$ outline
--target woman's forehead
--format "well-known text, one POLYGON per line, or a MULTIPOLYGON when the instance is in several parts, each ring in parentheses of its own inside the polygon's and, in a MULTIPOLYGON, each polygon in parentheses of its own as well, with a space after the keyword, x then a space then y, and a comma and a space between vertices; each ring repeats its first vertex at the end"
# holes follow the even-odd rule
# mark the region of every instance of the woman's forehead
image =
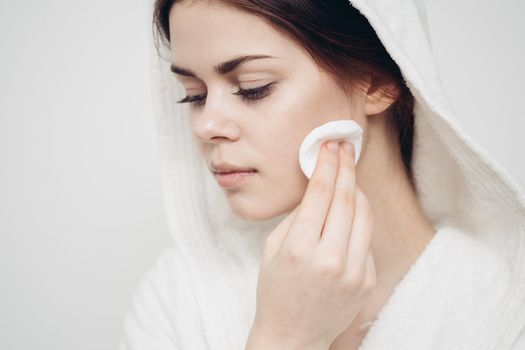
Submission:
POLYGON ((220 51, 222 56, 232 57, 240 53, 254 53, 262 51, 266 54, 274 56, 282 56, 286 53, 297 49, 296 44, 288 37, 260 17, 230 6, 220 5, 208 5, 204 2, 198 2, 193 6, 187 6, 183 4, 177 4, 173 6, 169 18, 170 38, 172 49, 179 52, 183 50, 195 52, 202 51, 220 51))

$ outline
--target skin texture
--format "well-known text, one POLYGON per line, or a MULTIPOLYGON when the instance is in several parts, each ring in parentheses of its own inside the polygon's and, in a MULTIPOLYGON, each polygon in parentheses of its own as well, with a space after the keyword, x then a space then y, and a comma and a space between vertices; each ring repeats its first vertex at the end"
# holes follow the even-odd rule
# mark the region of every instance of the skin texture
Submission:
POLYGON ((259 17, 216 2, 198 1, 191 5, 188 1, 174 4, 170 13, 170 27, 172 58, 173 64, 194 71, 197 78, 175 75, 189 96, 208 94, 202 106, 194 105, 190 107, 191 128, 206 162, 225 162, 242 167, 255 168, 258 172, 239 188, 224 189, 232 209, 238 216, 251 221, 266 220, 292 211, 301 201, 307 188, 308 180, 301 171, 298 160, 299 148, 306 135, 315 128, 331 120, 354 119, 364 130, 360 160, 356 167, 356 182, 370 203, 373 211, 374 225, 371 243, 377 274, 377 287, 359 315, 346 331, 333 343, 331 348, 356 349, 365 332, 360 329, 363 323, 373 321, 395 287, 432 237, 435 230, 422 213, 414 191, 407 178, 396 138, 387 127, 385 110, 393 101, 366 82, 361 83, 362 92, 351 96, 338 87, 330 76, 322 71, 303 48, 259 17), (213 67, 231 58, 252 54, 262 54, 276 57, 250 61, 240 65, 233 71, 225 75, 218 74, 213 67), (234 93, 239 90, 260 87, 276 81, 269 95, 259 100, 247 101, 234 93))

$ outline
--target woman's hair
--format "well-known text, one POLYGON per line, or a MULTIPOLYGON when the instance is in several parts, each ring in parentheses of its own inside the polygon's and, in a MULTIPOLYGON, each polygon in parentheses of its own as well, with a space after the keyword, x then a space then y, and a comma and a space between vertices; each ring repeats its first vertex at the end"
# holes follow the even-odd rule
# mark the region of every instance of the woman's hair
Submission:
MULTIPOLYGON (((214 0, 260 17, 307 50, 316 63, 330 75, 344 91, 358 86, 354 83, 368 79, 377 88, 381 88, 386 95, 396 100, 387 110, 390 127, 398 139, 403 162, 412 183, 412 155, 414 132, 414 116, 413 112, 414 98, 407 86, 399 68, 390 56, 366 18, 346 0, 214 0)), ((163 43, 169 46, 170 39, 169 22, 169 14, 173 4, 188 1, 194 2, 200 0, 155 0, 153 16, 153 25, 162 36, 163 43)), ((158 50, 158 41, 155 42, 158 50)))

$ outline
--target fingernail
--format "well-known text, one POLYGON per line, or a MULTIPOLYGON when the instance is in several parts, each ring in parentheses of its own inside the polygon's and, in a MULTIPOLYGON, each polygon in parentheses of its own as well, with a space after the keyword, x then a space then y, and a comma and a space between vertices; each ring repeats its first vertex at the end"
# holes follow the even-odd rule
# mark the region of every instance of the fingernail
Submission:
POLYGON ((329 150, 333 153, 337 153, 338 152, 339 144, 335 142, 331 141, 332 142, 329 142, 327 146, 329 150))
POLYGON ((343 147, 345 151, 349 154, 352 154, 353 153, 353 149, 354 147, 352 143, 348 142, 344 142, 344 143, 343 147))

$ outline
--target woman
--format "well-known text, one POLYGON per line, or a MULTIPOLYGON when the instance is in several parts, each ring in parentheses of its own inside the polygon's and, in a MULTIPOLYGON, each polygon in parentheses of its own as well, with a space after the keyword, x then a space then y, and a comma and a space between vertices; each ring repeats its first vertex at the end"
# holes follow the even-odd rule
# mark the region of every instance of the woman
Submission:
POLYGON ((418 1, 291 1, 283 0, 177 1, 157 0, 154 20, 165 46, 160 47, 155 91, 167 210, 175 245, 164 252, 139 286, 126 323, 120 349, 505 349, 522 349, 525 345, 525 247, 525 202, 514 181, 464 134, 453 118, 434 65, 426 32, 424 11, 418 1), (354 166, 355 149, 321 150, 311 181, 302 174, 297 157, 300 145, 311 130, 332 120, 355 120, 364 130, 360 161, 354 166), (215 174, 234 171, 237 175, 215 174))

